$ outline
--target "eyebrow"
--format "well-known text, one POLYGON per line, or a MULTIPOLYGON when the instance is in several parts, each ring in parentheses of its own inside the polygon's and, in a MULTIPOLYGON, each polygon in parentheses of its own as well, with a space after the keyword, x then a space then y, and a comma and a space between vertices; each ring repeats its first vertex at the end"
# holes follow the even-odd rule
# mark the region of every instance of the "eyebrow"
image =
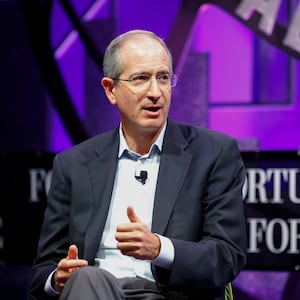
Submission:
MULTIPOLYGON (((139 75, 147 75, 152 76, 152 73, 150 72, 143 71, 139 72, 136 72, 130 75, 129 74, 129 78, 139 75)), ((167 74, 171 74, 170 71, 164 70, 162 71, 158 71, 155 75, 167 74)))

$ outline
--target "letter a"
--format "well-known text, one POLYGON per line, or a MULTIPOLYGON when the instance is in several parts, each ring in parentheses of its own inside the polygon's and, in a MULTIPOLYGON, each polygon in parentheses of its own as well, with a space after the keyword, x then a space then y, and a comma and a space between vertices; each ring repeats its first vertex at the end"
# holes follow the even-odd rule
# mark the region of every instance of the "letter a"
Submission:
POLYGON ((237 7, 235 12, 239 16, 244 20, 248 20, 252 15, 254 11, 259 12, 262 16, 262 17, 259 23, 259 29, 269 35, 271 35, 273 30, 276 19, 281 2, 281 0, 271 0, 267 1, 263 0, 243 0, 237 7))

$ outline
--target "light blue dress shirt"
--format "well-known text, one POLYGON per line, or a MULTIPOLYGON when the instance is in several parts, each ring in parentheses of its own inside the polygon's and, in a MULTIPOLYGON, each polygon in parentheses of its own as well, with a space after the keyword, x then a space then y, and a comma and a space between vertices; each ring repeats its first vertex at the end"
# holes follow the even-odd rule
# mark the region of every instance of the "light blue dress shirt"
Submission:
MULTIPOLYGON (((148 153, 143 156, 132 151, 128 147, 120 125, 120 140, 119 157, 112 196, 109 212, 106 222, 100 246, 94 264, 108 271, 118 278, 131 277, 141 277, 153 281, 154 279, 151 270, 151 262, 146 260, 142 260, 123 255, 116 247, 117 242, 115 238, 116 226, 122 223, 128 223, 127 209, 128 205, 133 207, 138 218, 151 229, 152 221, 152 215, 160 160, 160 156, 166 125, 163 129, 157 139, 151 147, 148 153), (147 178, 144 185, 141 181, 137 180, 135 176, 139 176, 141 171, 147 171, 147 178)), ((161 249, 159 257, 154 260, 153 263, 166 268, 170 268, 174 258, 174 251, 173 246, 170 240, 164 237, 158 235, 161 242, 161 249)))

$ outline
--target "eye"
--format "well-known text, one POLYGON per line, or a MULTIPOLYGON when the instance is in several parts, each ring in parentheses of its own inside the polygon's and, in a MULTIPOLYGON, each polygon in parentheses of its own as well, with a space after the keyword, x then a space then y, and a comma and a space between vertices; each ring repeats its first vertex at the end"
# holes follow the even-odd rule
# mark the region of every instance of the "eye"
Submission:
POLYGON ((142 74, 141 75, 137 75, 133 77, 132 77, 131 81, 133 85, 142 85, 148 81, 149 81, 150 77, 148 75, 142 74))
POLYGON ((163 84, 169 83, 170 79, 170 74, 165 73, 167 74, 162 74, 157 77, 157 78, 160 83, 165 83, 163 84))

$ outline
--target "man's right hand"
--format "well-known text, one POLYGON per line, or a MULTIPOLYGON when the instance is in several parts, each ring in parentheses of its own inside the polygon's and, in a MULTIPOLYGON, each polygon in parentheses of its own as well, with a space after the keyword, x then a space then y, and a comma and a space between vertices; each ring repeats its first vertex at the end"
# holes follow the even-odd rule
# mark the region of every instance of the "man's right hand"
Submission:
POLYGON ((54 276, 54 281, 55 285, 54 287, 57 292, 61 292, 63 289, 67 281, 71 276, 73 272, 80 268, 88 265, 88 264, 87 260, 82 259, 78 259, 78 249, 76 245, 71 245, 68 252, 68 256, 60 261, 57 266, 57 269, 53 276, 54 276))

